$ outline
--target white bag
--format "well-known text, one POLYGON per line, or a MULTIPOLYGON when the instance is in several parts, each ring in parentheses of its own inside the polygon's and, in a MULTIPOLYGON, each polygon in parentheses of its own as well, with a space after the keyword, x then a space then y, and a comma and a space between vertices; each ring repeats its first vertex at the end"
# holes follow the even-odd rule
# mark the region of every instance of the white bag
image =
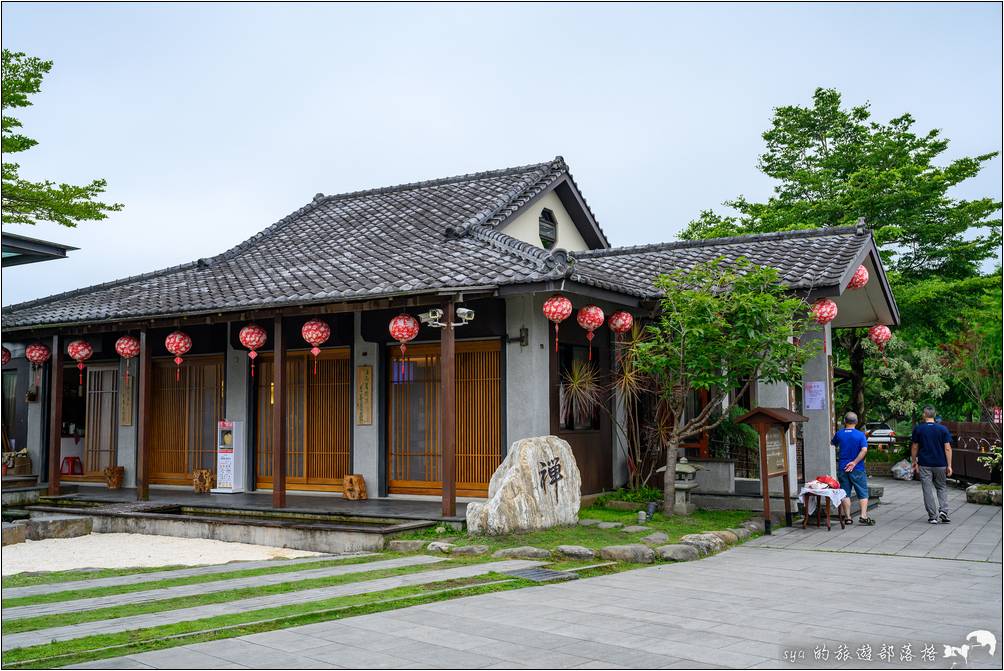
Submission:
POLYGON ((911 480, 913 477, 913 469, 909 460, 904 459, 894 464, 891 468, 892 477, 901 480, 911 480))

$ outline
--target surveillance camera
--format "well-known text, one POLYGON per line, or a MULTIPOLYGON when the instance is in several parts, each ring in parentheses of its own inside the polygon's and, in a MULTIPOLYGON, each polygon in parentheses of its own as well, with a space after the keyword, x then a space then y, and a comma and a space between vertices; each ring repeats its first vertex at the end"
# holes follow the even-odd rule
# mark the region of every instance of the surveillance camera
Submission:
POLYGON ((419 314, 419 318, 422 323, 433 325, 438 323, 443 314, 442 310, 433 308, 424 313, 419 314))
POLYGON ((475 316, 475 312, 469 308, 458 307, 456 310, 457 317, 464 321, 469 321, 473 320, 475 316))

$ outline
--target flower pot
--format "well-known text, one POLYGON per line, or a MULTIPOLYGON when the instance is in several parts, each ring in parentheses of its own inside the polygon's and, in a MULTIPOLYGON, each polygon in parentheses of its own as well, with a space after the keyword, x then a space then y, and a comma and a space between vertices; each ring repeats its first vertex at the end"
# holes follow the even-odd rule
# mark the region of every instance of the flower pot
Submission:
POLYGON ((108 489, 119 489, 121 488, 124 476, 124 467, 120 466, 113 466, 104 468, 104 475, 106 483, 108 489))

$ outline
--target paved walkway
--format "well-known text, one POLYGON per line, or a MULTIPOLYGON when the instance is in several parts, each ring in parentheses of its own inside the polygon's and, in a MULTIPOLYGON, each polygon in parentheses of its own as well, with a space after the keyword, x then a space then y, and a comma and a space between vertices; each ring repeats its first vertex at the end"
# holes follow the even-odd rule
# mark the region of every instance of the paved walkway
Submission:
POLYGON ((968 505, 963 489, 949 488, 949 497, 952 523, 943 525, 928 525, 919 482, 884 478, 873 480, 885 488, 881 503, 872 513, 877 523, 874 527, 863 527, 855 523, 842 531, 835 519, 833 531, 819 530, 811 526, 806 531, 799 527, 778 529, 772 536, 763 536, 750 544, 763 547, 836 551, 998 562, 1002 561, 1001 527, 1004 522, 1001 506, 968 505))
POLYGON ((447 558, 422 555, 413 555, 391 559, 289 572, 285 572, 182 585, 170 587, 65 601, 3 608, 2 620, 8 620, 126 605, 246 588, 257 587, 314 579, 442 562, 447 558))
POLYGON ((539 561, 509 560, 421 572, 320 588, 275 594, 188 608, 172 610, 4 635, 1 646, 3 651, 94 635, 113 633, 200 619, 210 617, 348 596, 480 575, 495 571, 509 571, 542 565, 539 561))

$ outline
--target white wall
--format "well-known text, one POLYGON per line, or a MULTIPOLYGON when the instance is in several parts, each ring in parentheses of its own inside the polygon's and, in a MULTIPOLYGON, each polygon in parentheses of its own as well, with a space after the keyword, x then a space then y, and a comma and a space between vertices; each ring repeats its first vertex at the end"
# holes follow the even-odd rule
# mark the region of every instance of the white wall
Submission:
POLYGON ((504 225, 500 230, 510 236, 538 247, 542 247, 539 235, 539 218, 543 209, 549 209, 553 212, 558 223, 558 234, 555 247, 571 251, 582 251, 590 249, 576 227, 557 195, 552 190, 537 200, 525 211, 514 220, 504 225))
POLYGON ((514 441, 524 438, 550 434, 549 361, 548 341, 550 324, 541 311, 546 295, 517 295, 506 297, 506 315, 507 333, 511 336, 518 336, 521 327, 529 329, 529 345, 523 348, 518 341, 506 344, 506 391, 506 445, 511 446, 514 441))
POLYGON ((804 473, 807 480, 813 479, 820 475, 836 476, 836 467, 834 451, 830 444, 834 429, 833 425, 832 372, 830 366, 830 357, 832 342, 832 332, 828 324, 820 330, 806 334, 802 339, 805 344, 809 345, 823 337, 825 332, 826 350, 822 350, 805 365, 803 381, 803 415, 810 417, 803 427, 803 449, 804 473), (826 393, 822 410, 811 410, 806 408, 804 388, 806 382, 822 382, 826 393))
POLYGON ((380 494, 380 418, 379 409, 380 377, 379 360, 381 349, 377 343, 367 342, 362 339, 361 330, 362 313, 356 311, 354 315, 353 382, 353 414, 352 473, 362 475, 365 480, 369 496, 374 497, 380 494), (372 422, 369 426, 357 424, 358 415, 355 373, 361 365, 372 365, 372 379, 371 412, 372 422))

